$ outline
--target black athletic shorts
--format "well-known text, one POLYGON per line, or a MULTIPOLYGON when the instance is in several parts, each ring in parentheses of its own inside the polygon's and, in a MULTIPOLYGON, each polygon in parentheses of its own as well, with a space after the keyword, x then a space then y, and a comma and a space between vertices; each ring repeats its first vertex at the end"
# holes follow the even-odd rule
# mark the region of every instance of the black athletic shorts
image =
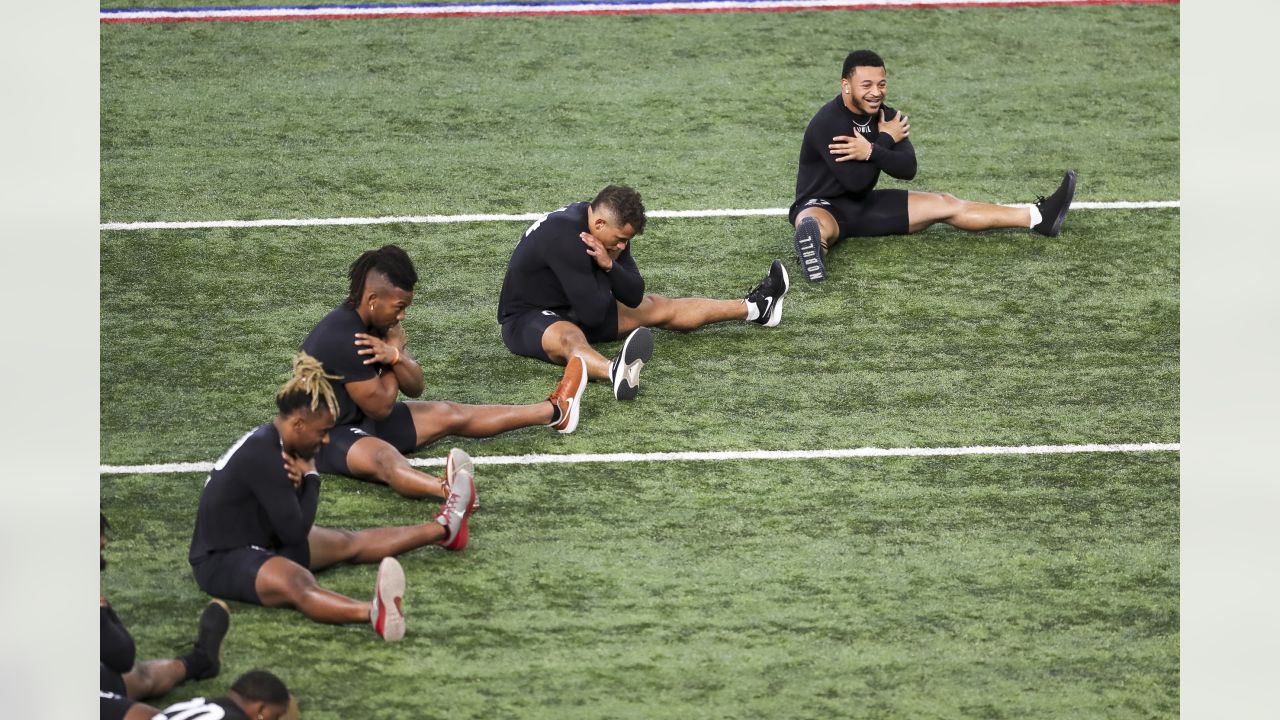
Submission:
POLYGON ((211 553, 192 566, 193 574, 201 590, 214 597, 261 605, 256 591, 256 577, 263 564, 277 553, 273 551, 255 546, 211 553))
POLYGON ((860 200, 844 196, 828 198, 812 198, 793 203, 788 217, 793 225, 798 214, 807 207, 819 207, 831 213, 838 223, 840 238, 910 234, 907 199, 908 191, 900 189, 872 190, 868 196, 860 200))
POLYGON ((100 720, 124 720, 130 708, 139 703, 126 697, 123 690, 118 693, 106 690, 100 690, 100 720))
POLYGON ((347 454, 356 441, 364 437, 374 436, 392 445, 402 454, 414 451, 417 447, 417 433, 410 408, 405 402, 397 402, 386 419, 377 421, 367 418, 359 425, 338 425, 331 429, 328 444, 323 446, 316 457, 316 468, 321 473, 353 477, 347 463, 347 454))
POLYGON ((532 310, 517 316, 502 324, 501 332, 504 343, 509 350, 515 354, 551 362, 542 345, 542 337, 549 325, 562 320, 573 322, 582 330, 589 343, 608 342, 618 339, 618 317, 617 302, 613 301, 610 305, 602 322, 595 326, 586 326, 550 310, 532 310))

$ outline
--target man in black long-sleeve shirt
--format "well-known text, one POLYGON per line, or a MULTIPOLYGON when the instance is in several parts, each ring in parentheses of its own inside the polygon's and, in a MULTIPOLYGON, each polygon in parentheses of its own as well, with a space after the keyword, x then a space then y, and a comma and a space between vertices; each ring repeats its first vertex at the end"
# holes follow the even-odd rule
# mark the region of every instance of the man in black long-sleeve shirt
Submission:
POLYGON ((716 322, 744 320, 772 328, 780 322, 783 300, 789 281, 781 262, 775 260, 764 280, 744 299, 671 298, 645 293, 645 283, 631 254, 629 244, 644 228, 646 217, 640 194, 628 186, 608 185, 590 202, 574 203, 542 217, 526 230, 510 259, 499 298, 498 317, 504 343, 513 353, 565 366, 572 357, 584 358, 589 378, 611 381, 617 399, 631 399, 637 394, 639 369, 652 357, 650 326, 685 332, 716 322), (612 362, 593 348, 591 343, 611 341, 626 335, 623 347, 612 362))
POLYGON ((1046 236, 1057 236, 1067 213, 1075 188, 1075 171, 1067 171, 1057 191, 1028 208, 967 201, 949 194, 874 188, 882 171, 900 180, 912 180, 917 168, 906 116, 884 104, 887 82, 883 60, 871 50, 857 50, 848 55, 843 66, 840 95, 822 107, 811 120, 805 132, 798 165, 795 198, 788 217, 795 227, 796 256, 807 280, 816 281, 826 279, 825 256, 829 248, 846 237, 917 233, 938 222, 969 231, 1024 227, 1046 236))
POLYGON ((278 413, 274 419, 242 436, 215 464, 201 495, 188 558, 198 586, 213 596, 273 607, 294 607, 313 620, 331 623, 370 622, 379 635, 389 641, 399 640, 405 631, 401 603, 405 576, 394 556, 430 544, 441 544, 448 550, 460 551, 466 546, 474 487, 470 465, 450 466, 449 496, 433 521, 418 525, 370 529, 354 532, 314 526, 321 479, 315 468, 315 456, 327 442, 340 406, 321 362, 301 352, 295 356, 293 377, 276 394, 278 413), (381 563, 372 602, 358 601, 320 587, 312 572, 340 563, 381 563))

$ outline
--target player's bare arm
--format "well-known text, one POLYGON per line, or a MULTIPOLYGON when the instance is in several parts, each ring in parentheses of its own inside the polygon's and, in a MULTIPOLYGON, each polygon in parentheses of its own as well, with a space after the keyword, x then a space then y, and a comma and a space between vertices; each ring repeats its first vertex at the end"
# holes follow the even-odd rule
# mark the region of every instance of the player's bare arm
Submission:
POLYGON ((364 357, 363 364, 367 365, 380 363, 391 367, 398 384, 399 391, 409 397, 420 398, 425 389, 425 378, 423 370, 406 348, 406 338, 402 323, 397 323, 388 328, 385 340, 365 333, 355 333, 355 343, 362 348, 356 352, 364 357))
POLYGON ((390 416, 399 393, 399 386, 395 373, 384 372, 376 377, 361 381, 348 383, 345 386, 350 397, 365 415, 376 420, 383 420, 390 416))

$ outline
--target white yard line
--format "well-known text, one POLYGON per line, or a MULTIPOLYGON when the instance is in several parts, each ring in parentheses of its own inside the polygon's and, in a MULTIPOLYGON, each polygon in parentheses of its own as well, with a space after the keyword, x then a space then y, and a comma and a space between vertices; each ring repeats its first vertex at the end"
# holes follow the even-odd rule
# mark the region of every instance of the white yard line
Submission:
MULTIPOLYGON (((476 465, 512 465, 705 461, 835 459, 890 457, 923 457, 981 455, 1040 455, 1086 453, 1180 452, 1180 443, 1139 443, 1134 444, 1033 445, 1015 446, 974 446, 927 448, 868 448, 807 450, 682 451, 678 452, 580 454, 534 454, 514 456, 474 456, 476 465)), ((101 465, 101 475, 188 473, 208 473, 214 464, 210 461, 178 463, 134 465, 101 465)), ((445 460, 441 458, 409 458, 410 464, 419 467, 443 466, 445 460)))
MULTIPOLYGON (((380 225, 401 223, 420 224, 441 224, 479 222, 529 222, 540 218, 544 213, 531 212, 512 214, 477 214, 359 217, 277 219, 188 221, 111 222, 100 224, 100 231, 125 231, 179 229, 322 226, 380 225)), ((788 208, 748 208, 743 209, 669 210, 650 211, 645 214, 652 218, 695 218, 718 217, 787 216, 788 208)), ((1180 208, 1180 200, 1156 201, 1077 202, 1070 205, 1073 210, 1149 209, 1180 208)), ((1030 204, 1017 204, 1019 208, 1030 204)))

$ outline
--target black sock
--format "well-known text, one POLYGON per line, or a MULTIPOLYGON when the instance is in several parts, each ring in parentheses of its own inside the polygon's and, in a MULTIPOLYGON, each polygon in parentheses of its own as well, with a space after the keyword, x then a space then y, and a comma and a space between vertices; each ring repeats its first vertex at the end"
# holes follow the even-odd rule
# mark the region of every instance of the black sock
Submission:
POLYGON ((549 400, 548 402, 551 402, 553 409, 553 416, 549 424, 549 425, 553 425, 560 421, 562 414, 559 404, 549 400))

